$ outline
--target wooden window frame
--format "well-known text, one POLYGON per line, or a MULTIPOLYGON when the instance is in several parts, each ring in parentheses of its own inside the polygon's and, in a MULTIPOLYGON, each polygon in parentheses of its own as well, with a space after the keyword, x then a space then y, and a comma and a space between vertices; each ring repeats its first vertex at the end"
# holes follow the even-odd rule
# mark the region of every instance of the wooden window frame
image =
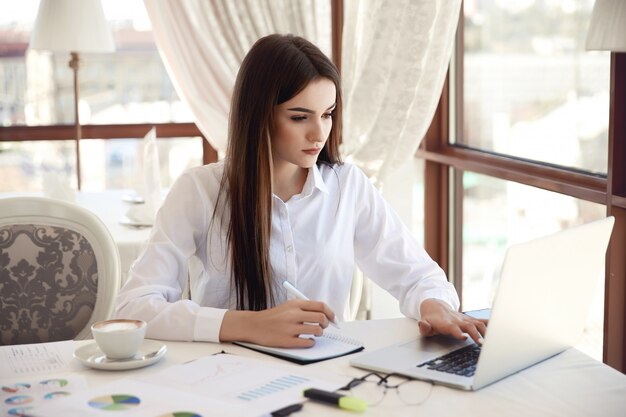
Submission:
MULTIPOLYGON (((202 160, 204 165, 218 160, 218 151, 211 146, 195 123, 149 123, 151 124, 89 125, 81 125, 81 140, 100 139, 142 138, 152 127, 156 127, 156 138, 164 139, 186 137, 199 137, 202 142, 203 156, 202 160)), ((16 126, 0 127, 0 142, 31 141, 62 141, 73 140, 78 142, 76 138, 76 125, 49 125, 47 126, 16 126)), ((343 0, 329 0, 331 8, 331 28, 332 58, 337 67, 341 72, 341 55, 343 20, 343 0)), ((80 152, 77 152, 76 159, 78 165, 76 175, 80 177, 80 152)), ((80 178, 76 179, 80 189, 80 178)))
MULTIPOLYGON (((626 374, 626 149, 626 53, 611 53, 608 165, 606 177, 577 170, 493 153, 451 144, 450 123, 450 100, 449 76, 446 82, 431 126, 415 156, 425 160, 425 248, 447 273, 460 295, 462 294, 462 249, 463 201, 462 176, 464 171, 470 171, 559 193, 606 206, 608 215, 615 216, 616 222, 607 253, 606 262, 604 308, 604 331, 603 362, 626 374)), ((462 86, 463 48, 457 48, 454 59, 457 64, 455 112, 455 137, 459 137, 463 114, 462 86)), ((457 36, 457 45, 463 45, 463 21, 461 13, 457 36)))
MULTIPOLYGON (((208 142, 195 123, 151 123, 145 124, 97 125, 82 125, 81 141, 97 139, 108 140, 135 138, 143 138, 151 128, 156 128, 156 137, 162 139, 168 139, 186 137, 197 137, 202 141, 203 157, 203 164, 216 162, 218 158, 217 152, 208 142)), ((52 125, 48 126, 16 126, 0 127, 0 142, 43 141, 59 141, 76 140, 74 125, 52 125)))

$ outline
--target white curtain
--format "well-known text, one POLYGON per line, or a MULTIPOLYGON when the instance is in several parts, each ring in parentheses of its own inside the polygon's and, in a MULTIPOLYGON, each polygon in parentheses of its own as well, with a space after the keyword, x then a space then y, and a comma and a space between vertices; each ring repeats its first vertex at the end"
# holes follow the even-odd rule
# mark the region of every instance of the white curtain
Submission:
POLYGON ((330 5, 329 1, 303 0, 144 0, 159 51, 178 94, 190 108, 201 131, 215 149, 222 151, 226 150, 228 114, 231 96, 237 71, 245 55, 254 42, 261 37, 273 33, 290 33, 302 36, 314 43, 330 56, 331 45, 330 36, 330 5))
MULTIPOLYGON (((342 73, 344 109, 342 155, 346 160, 360 166, 377 186, 381 187, 389 174, 413 157, 432 120, 441 93, 452 51, 459 15, 461 0, 347 0, 344 4, 344 20, 342 54, 342 73)), ((370 316, 373 289, 370 281, 357 268, 354 273, 351 300, 352 316, 363 319, 370 316)))
POLYGON ((381 185, 389 172, 413 156, 430 124, 438 103, 451 55, 459 15, 461 0, 360 0, 345 2, 343 39, 342 72, 344 99, 344 124, 342 154, 349 161, 361 167, 376 184, 381 185))

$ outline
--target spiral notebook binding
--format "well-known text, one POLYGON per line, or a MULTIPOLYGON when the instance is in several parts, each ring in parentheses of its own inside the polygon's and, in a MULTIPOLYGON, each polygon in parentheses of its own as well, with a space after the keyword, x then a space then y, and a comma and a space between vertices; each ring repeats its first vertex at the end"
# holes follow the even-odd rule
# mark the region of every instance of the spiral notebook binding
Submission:
POLYGON ((324 337, 335 340, 341 342, 357 346, 360 346, 364 344, 359 340, 335 333, 326 331, 323 333, 323 337, 324 337))

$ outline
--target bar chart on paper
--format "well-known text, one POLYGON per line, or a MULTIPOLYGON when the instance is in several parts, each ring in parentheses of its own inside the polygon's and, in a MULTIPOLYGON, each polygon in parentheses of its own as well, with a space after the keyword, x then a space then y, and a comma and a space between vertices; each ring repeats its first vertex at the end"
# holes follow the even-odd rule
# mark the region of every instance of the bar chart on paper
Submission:
POLYGON ((230 354, 219 354, 201 358, 192 362, 171 367, 163 371, 156 380, 165 385, 199 395, 203 398, 218 400, 232 406, 234 411, 240 407, 246 410, 254 410, 258 413, 269 412, 302 400, 302 390, 312 387, 333 390, 345 385, 344 377, 339 380, 291 365, 277 365, 254 359, 230 354))
POLYGON ((52 372, 60 372, 68 369, 68 363, 72 357, 72 353, 74 349, 73 341, 63 341, 40 344, 15 345, 5 346, 0 349, 0 374, 5 378, 39 373, 52 372))
POLYGON ((236 398, 246 401, 252 401, 278 393, 281 391, 288 390, 302 385, 306 383, 310 383, 311 379, 296 375, 284 375, 286 376, 281 376, 263 384, 252 388, 238 394, 236 398))

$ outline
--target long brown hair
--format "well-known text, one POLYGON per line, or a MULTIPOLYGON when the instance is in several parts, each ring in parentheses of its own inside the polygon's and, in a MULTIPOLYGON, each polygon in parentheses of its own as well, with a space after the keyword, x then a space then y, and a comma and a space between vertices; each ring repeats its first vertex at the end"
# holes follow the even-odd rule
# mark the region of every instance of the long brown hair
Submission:
POLYGON ((339 74, 335 66, 314 44, 299 36, 274 34, 259 39, 244 58, 236 79, 230 110, 228 144, 225 165, 217 207, 222 196, 226 192, 230 215, 227 225, 227 245, 229 250, 238 309, 263 310, 274 304, 271 267, 269 255, 272 207, 272 168, 271 141, 275 108, 295 96, 313 80, 324 77, 334 82, 336 89, 336 105, 333 115, 333 123, 327 142, 318 157, 318 164, 340 164, 339 147, 341 131, 341 95, 339 74))

